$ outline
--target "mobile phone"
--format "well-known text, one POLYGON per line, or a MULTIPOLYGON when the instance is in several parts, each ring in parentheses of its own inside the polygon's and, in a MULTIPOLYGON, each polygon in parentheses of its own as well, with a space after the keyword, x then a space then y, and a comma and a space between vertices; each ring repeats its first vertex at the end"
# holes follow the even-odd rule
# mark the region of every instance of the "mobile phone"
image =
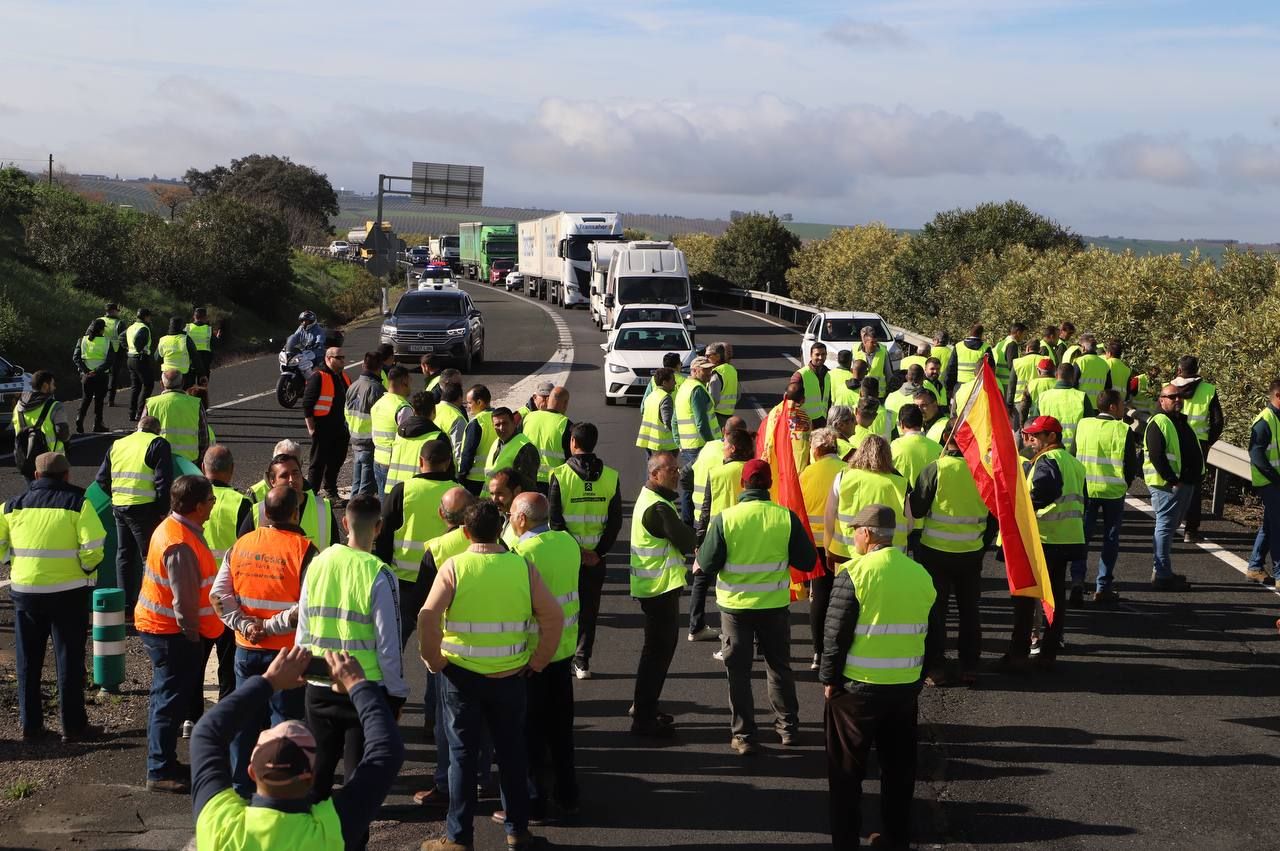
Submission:
POLYGON ((323 656, 313 656, 309 662, 303 675, 308 678, 331 679, 331 673, 329 665, 323 656))

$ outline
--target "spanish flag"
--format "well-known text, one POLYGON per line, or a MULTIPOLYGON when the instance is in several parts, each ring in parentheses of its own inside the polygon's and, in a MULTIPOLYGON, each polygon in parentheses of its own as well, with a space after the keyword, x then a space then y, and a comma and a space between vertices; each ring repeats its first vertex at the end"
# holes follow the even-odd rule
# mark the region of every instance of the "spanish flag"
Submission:
POLYGON ((990 363, 983 358, 980 372, 965 394, 957 393, 957 399, 964 399, 955 434, 984 502, 999 523, 1006 573, 1011 595, 1041 599, 1047 621, 1052 622, 1055 604, 1050 586, 1035 512, 1003 397, 990 363))
MULTIPOLYGON (((773 432, 769 432, 768 417, 757 435, 757 455, 770 464, 773 481, 771 495, 775 502, 791 510, 800 519, 811 541, 815 539, 810 525, 793 452, 790 425, 792 402, 784 401, 772 424, 773 432)), ((791 597, 793 601, 806 598, 807 592, 803 583, 823 575, 824 570, 820 561, 816 561, 811 565, 790 565, 791 581, 791 597)))

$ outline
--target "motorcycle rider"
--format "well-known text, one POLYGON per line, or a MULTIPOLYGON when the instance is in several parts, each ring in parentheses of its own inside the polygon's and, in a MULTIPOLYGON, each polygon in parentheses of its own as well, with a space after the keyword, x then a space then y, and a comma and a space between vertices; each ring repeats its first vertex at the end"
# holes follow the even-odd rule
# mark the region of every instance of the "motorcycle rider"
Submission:
POLYGON ((286 340, 284 351, 289 354, 298 353, 312 353, 312 366, 322 363, 325 348, 326 334, 323 328, 318 324, 316 314, 310 310, 304 310, 298 316, 299 328, 286 340))

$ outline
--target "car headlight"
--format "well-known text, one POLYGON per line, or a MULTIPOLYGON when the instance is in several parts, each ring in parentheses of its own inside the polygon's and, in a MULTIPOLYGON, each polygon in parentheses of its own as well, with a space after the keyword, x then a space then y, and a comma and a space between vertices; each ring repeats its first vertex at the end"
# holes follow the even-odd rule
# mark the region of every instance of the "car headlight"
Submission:
POLYGON ((623 365, 612 362, 608 364, 608 371, 615 374, 621 374, 630 372, 631 370, 627 367, 623 365))
POLYGON ((459 328, 448 329, 445 333, 449 336, 461 336, 465 334, 468 329, 464 327, 459 328))
POLYGON ((393 336, 396 331, 396 327, 393 325, 383 324, 380 330, 381 335, 386 336, 393 336))

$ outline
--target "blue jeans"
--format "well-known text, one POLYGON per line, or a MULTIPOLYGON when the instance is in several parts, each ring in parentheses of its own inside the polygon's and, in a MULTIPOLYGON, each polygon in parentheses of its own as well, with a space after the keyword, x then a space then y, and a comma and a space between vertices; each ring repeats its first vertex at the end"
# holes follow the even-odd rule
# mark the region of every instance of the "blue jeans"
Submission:
POLYGON ((353 472, 352 495, 361 494, 375 494, 375 481, 373 455, 373 448, 371 444, 367 449, 353 446, 353 472))
POLYGON ((373 476, 376 490, 373 493, 380 498, 381 498, 385 490, 389 471, 389 465, 385 465, 373 462, 373 476))
POLYGON ((153 676, 149 700, 147 773, 150 780, 173 779, 179 771, 176 747, 182 723, 191 703, 193 691, 202 687, 203 671, 200 665, 204 657, 203 641, 189 641, 183 634, 163 635, 139 633, 153 666, 153 676))
MULTIPOLYGON (((1110 590, 1119 549, 1125 498, 1104 499, 1091 497, 1086 500, 1084 524, 1086 543, 1093 541, 1094 528, 1100 514, 1103 522, 1102 541, 1096 581, 1096 591, 1110 590)), ((1087 558, 1071 562, 1071 579, 1073 583, 1084 583, 1087 573, 1087 558)))
POLYGON ((693 489, 694 476, 693 465, 699 454, 699 450, 695 449, 683 450, 678 453, 679 475, 679 488, 677 505, 681 518, 687 525, 692 526, 694 522, 693 489))
POLYGON ((84 697, 85 647, 89 631, 91 588, 84 587, 49 593, 11 592, 15 613, 14 621, 18 700, 21 728, 24 733, 35 733, 44 727, 41 700, 41 679, 47 644, 52 637, 62 730, 64 734, 79 734, 87 725, 84 697))
POLYGON ((1258 489, 1264 508, 1263 518, 1258 531, 1248 565, 1251 570, 1265 570, 1266 558, 1269 552, 1272 563, 1271 570, 1273 577, 1280 578, 1280 486, 1267 485, 1258 489))
MULTIPOLYGON (((451 762, 450 753, 446 731, 446 712, 444 708, 443 679, 441 675, 428 672, 427 699, 433 703, 433 735, 437 751, 437 761, 434 777, 436 788, 448 790, 449 786, 449 774, 451 762)), ((491 785, 492 778, 493 748, 487 728, 482 731, 481 743, 476 763, 475 785, 487 787, 491 785)))
POLYGON ((448 777, 450 794, 446 825, 448 838, 455 843, 471 844, 473 839, 473 821, 476 805, 475 771, 485 728, 489 730, 498 757, 501 798, 506 817, 505 826, 508 837, 528 830, 529 802, 525 732, 527 696, 526 678, 519 676, 491 678, 451 664, 444 669, 440 683, 446 720, 446 731, 451 761, 448 777))
MULTIPOLYGON (((305 716, 305 689, 300 687, 274 693, 266 707, 256 715, 243 718, 243 725, 232 740, 230 754, 233 784, 237 793, 246 798, 250 798, 256 787, 247 773, 251 754, 260 733, 264 730, 288 720, 303 720, 305 716)), ((279 651, 250 649, 238 646, 235 650, 234 668, 236 688, 240 687, 251 677, 264 674, 279 651)))
POLYGON ((1171 544, 1173 535, 1183 519, 1196 489, 1188 484, 1182 484, 1176 488, 1149 487, 1152 504, 1155 513, 1155 525, 1153 539, 1153 571, 1156 577, 1167 578, 1173 575, 1170 557, 1171 544))

